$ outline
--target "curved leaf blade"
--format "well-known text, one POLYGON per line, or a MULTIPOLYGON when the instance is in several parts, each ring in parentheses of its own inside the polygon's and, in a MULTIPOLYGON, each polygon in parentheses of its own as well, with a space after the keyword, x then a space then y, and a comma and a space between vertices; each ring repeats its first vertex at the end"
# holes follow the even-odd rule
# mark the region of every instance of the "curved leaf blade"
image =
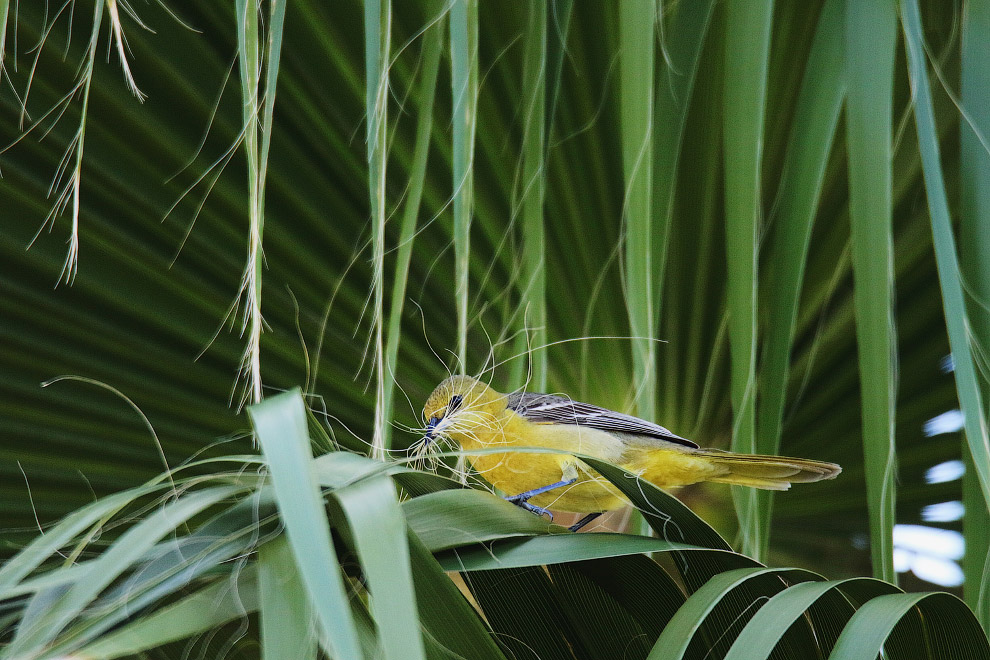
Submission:
POLYGON ((359 659, 363 657, 331 537, 329 522, 314 472, 305 407, 299 390, 295 389, 249 407, 248 412, 270 469, 273 490, 285 528, 285 533, 317 619, 335 654, 344 659, 359 659))

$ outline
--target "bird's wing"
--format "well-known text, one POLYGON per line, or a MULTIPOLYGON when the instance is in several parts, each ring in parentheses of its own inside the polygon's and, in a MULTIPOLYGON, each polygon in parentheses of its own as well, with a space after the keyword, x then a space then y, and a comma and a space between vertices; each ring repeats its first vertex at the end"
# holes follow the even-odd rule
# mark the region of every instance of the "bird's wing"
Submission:
POLYGON ((608 431, 656 438, 693 448, 699 447, 696 443, 676 435, 662 426, 635 417, 577 401, 558 395, 522 392, 508 395, 507 407, 531 422, 538 423, 573 424, 608 431))

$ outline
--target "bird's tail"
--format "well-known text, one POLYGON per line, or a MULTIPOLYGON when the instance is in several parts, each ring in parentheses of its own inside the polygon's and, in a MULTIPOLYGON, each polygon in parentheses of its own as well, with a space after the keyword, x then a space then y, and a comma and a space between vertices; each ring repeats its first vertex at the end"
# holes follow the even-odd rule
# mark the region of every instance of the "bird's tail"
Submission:
POLYGON ((754 455, 740 454, 709 449, 701 449, 691 453, 695 456, 702 457, 713 467, 718 468, 716 475, 708 477, 709 481, 739 485, 769 490, 787 490, 792 483, 802 483, 815 482, 834 478, 842 471, 838 464, 808 459, 763 455, 754 455))

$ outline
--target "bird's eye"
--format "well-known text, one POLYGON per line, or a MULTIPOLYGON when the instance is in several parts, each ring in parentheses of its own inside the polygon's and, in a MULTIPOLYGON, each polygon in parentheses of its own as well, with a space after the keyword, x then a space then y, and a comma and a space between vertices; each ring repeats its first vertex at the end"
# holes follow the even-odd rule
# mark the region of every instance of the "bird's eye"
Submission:
POLYGON ((463 397, 460 395, 455 395, 450 398, 447 409, 447 413, 448 415, 456 411, 460 407, 463 402, 463 397))

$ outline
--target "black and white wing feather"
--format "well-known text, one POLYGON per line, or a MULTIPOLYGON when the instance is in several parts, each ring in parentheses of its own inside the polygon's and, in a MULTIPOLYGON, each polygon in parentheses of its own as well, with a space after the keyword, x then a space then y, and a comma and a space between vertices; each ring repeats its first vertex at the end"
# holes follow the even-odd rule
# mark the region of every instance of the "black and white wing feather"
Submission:
POLYGON ((560 395, 529 393, 510 393, 506 406, 533 423, 569 424, 599 429, 604 431, 651 437, 682 445, 691 448, 697 448, 698 444, 674 434, 664 427, 633 416, 620 413, 589 404, 575 401, 560 395))

